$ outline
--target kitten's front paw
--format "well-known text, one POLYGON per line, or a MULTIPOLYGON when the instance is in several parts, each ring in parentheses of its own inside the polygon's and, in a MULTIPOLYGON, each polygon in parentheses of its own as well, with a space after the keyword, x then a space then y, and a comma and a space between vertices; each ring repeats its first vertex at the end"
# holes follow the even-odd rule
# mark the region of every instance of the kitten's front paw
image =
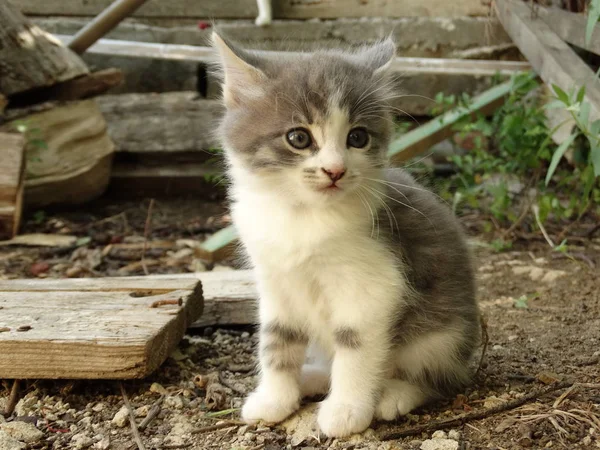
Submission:
POLYGON ((374 412, 374 408, 363 405, 357 405, 337 401, 330 399, 326 399, 321 405, 318 416, 318 424, 321 431, 329 437, 339 438, 362 432, 368 428, 372 421, 374 412))
POLYGON ((245 422, 250 423, 254 423, 261 421, 272 424, 281 422, 289 416, 299 408, 299 399, 293 400, 278 399, 277 397, 259 391, 251 393, 247 399, 242 409, 242 417, 245 422))
POLYGON ((255 19, 255 24, 258 26, 265 26, 270 25, 272 21, 271 17, 267 16, 261 16, 263 15, 259 16, 255 19))

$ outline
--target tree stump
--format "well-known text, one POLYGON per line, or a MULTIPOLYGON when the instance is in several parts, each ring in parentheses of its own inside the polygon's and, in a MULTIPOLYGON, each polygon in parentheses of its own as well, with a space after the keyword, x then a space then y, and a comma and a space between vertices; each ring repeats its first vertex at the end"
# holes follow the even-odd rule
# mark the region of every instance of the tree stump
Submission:
POLYGON ((17 233, 20 223, 22 207, 24 171, 24 158, 25 140, 20 134, 6 133, 0 133, 0 153, 2 156, 2 168, 0 171, 0 240, 13 238, 17 233))
POLYGON ((58 39, 34 25, 9 1, 1 1, 0 6, 0 93, 7 97, 21 93, 50 86, 89 73, 88 69, 82 60, 73 52, 62 45, 58 39))

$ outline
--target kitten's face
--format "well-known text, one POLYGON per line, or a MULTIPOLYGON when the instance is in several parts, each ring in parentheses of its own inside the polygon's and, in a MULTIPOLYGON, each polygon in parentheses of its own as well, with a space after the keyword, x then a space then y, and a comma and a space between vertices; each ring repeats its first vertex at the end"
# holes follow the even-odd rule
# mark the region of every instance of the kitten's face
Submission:
POLYGON ((215 42, 220 52, 225 73, 224 96, 226 111, 220 131, 233 171, 233 177, 242 176, 259 186, 281 193, 293 202, 314 204, 340 200, 350 195, 356 197, 369 196, 365 186, 377 175, 385 163, 385 156, 391 131, 391 119, 389 111, 390 82, 385 75, 385 66, 396 53, 393 44, 387 41, 356 54, 333 52, 298 55, 285 60, 266 59, 234 49, 216 37, 215 42))

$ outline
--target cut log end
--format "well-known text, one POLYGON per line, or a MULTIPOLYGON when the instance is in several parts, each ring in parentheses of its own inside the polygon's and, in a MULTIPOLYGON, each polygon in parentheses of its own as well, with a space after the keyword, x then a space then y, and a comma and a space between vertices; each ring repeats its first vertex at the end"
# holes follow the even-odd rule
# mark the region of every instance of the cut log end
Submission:
POLYGON ((0 239, 10 239, 14 237, 18 231, 20 225, 23 199, 24 179, 24 158, 25 140, 20 134, 6 133, 0 133, 0 154, 2 154, 3 163, 0 167, 0 239))

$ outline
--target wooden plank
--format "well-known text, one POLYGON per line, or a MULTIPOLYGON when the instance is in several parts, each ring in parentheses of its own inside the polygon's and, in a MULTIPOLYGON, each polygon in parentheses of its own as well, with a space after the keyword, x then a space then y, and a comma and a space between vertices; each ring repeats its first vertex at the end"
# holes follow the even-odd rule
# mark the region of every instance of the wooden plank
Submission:
POLYGON ((591 105, 589 117, 591 122, 600 118, 600 83, 591 68, 586 65, 562 39, 540 18, 532 17, 532 13, 526 4, 519 1, 505 0, 496 0, 495 5, 498 16, 508 33, 545 83, 549 85, 555 84, 568 92, 586 85, 586 99, 591 105))
MULTIPOLYGON (((396 57, 392 67, 394 71, 407 74, 415 73, 422 74, 456 74, 478 76, 509 75, 530 69, 530 65, 525 62, 516 61, 470 60, 443 58, 396 57)), ((162 44, 105 39, 101 39, 88 49, 88 53, 116 56, 173 60, 183 60, 199 62, 207 64, 214 62, 214 54, 211 48, 191 45, 162 44)), ((296 52, 282 52, 270 50, 257 50, 256 53, 276 58, 285 54, 290 55, 296 52)), ((67 46, 73 36, 62 35, 56 35, 67 46)))
MULTIPOLYGON (((368 1, 344 0, 273 0, 273 18, 298 19, 352 17, 411 17, 418 16, 429 17, 486 16, 490 9, 480 0, 455 0, 451 2, 443 0, 405 0, 401 1, 379 0, 368 1)), ((220 19, 227 18, 239 18, 254 19, 258 14, 255 0, 205 0, 201 2, 191 2, 187 0, 172 0, 168 2, 158 1, 150 1, 133 14, 137 17, 202 18, 220 19)), ((110 4, 111 0, 13 0, 16 5, 22 9, 25 14, 38 15, 96 16, 110 4)))
POLYGON ((25 139, 21 134, 0 132, 0 153, 2 156, 2 164, 0 167, 0 239, 12 239, 17 233, 20 225, 22 210, 22 203, 24 188, 24 177, 25 165, 24 161, 25 143, 25 139))
POLYGON ((253 324, 257 322, 256 307, 257 294, 252 272, 247 270, 239 271, 215 271, 190 274, 159 275, 128 277, 78 279, 34 279, 0 280, 0 294, 6 292, 86 292, 91 293, 95 292, 114 293, 136 291, 156 295, 167 295, 174 291, 189 290, 200 280, 202 284, 204 303, 204 309, 202 315, 190 326, 195 327, 253 324))
POLYGON ((535 12, 561 39, 571 44, 594 53, 600 56, 600 34, 597 30, 593 35, 589 43, 586 43, 585 36, 585 32, 587 24, 587 15, 575 13, 556 8, 545 8, 536 4, 535 12))
POLYGON ((150 374, 160 366, 179 342, 188 326, 202 314, 203 302, 201 283, 188 282, 187 289, 158 293, 139 290, 115 289, 104 291, 101 286, 95 291, 56 289, 56 285, 48 287, 32 284, 31 288, 18 279, 19 289, 10 289, 3 281, 0 290, 0 328, 7 331, 0 333, 0 378, 35 379, 108 379, 141 378, 150 374), (169 303, 154 307, 161 302, 169 303))

